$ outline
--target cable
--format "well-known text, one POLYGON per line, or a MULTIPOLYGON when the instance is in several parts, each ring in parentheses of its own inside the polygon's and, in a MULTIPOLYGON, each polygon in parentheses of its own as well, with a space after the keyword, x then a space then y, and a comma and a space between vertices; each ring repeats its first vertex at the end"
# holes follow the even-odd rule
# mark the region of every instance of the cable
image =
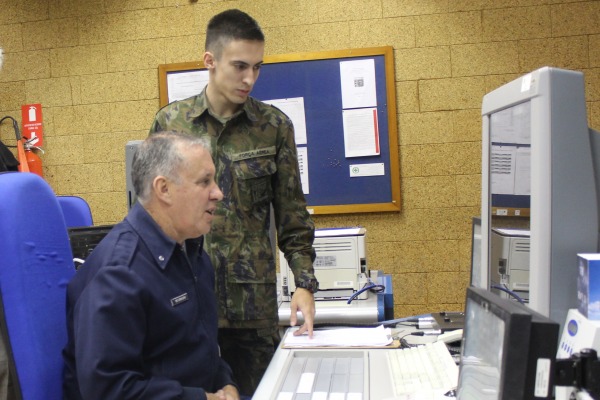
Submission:
POLYGON ((499 290, 504 292, 512 296, 520 303, 524 305, 525 305, 525 303, 523 299, 513 291, 503 286, 497 285, 491 285, 491 288, 499 290))
POLYGON ((358 296, 368 290, 370 290, 375 293, 380 293, 384 291, 385 290, 385 286, 384 285, 376 284, 369 278, 367 278, 367 282, 364 287, 360 289, 356 292, 348 299, 347 304, 349 304, 358 296))
POLYGON ((313 324, 313 329, 318 329, 330 327, 377 327, 383 324, 380 323, 382 322, 372 323, 353 323, 349 322, 349 323, 338 322, 326 323, 327 322, 323 323, 313 324))

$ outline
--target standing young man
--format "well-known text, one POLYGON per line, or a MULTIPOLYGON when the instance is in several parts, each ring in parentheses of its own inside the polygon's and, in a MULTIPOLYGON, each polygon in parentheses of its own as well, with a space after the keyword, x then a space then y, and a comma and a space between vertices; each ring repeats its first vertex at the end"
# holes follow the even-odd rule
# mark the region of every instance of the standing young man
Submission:
POLYGON ((157 113, 149 133, 167 129, 182 130, 209 139, 216 168, 217 182, 224 194, 224 200, 218 205, 211 233, 206 236, 206 247, 216 271, 216 289, 219 306, 219 340, 223 357, 231 364, 242 394, 251 395, 258 384, 279 341, 278 328, 278 308, 276 296, 276 267, 269 236, 271 204, 273 206, 279 248, 283 251, 294 274, 297 288, 291 302, 291 324, 296 325, 296 310, 301 311, 305 321, 298 334, 306 332, 311 336, 315 310, 313 293, 319 288, 312 265, 315 257, 313 247, 314 225, 308 213, 300 182, 293 126, 289 118, 278 109, 249 97, 260 71, 264 54, 264 36, 257 22, 243 11, 227 10, 213 17, 208 24, 203 62, 209 73, 209 84, 199 95, 167 105, 157 113))

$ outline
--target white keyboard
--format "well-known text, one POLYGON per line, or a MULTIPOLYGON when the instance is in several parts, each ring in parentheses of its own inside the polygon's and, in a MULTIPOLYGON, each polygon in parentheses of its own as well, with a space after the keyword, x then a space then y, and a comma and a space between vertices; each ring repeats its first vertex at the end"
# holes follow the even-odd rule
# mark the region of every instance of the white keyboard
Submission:
POLYGON ((423 394, 429 392, 433 395, 440 395, 456 388, 458 380, 458 367, 445 344, 440 341, 419 346, 395 350, 386 352, 391 374, 391 378, 396 396, 400 396, 413 393, 423 394))
POLYGON ((368 354, 364 351, 356 351, 330 350, 319 352, 303 351, 293 351, 289 357, 289 364, 283 381, 275 399, 281 400, 368 400, 368 367, 369 363, 368 354))

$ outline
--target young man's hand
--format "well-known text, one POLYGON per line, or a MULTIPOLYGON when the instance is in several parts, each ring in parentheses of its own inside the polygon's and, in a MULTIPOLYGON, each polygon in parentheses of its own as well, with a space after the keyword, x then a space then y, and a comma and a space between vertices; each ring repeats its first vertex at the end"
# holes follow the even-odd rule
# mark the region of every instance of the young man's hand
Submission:
POLYGON ((315 313, 314 295, 309 290, 302 288, 297 288, 292 297, 291 306, 290 325, 295 326, 297 322, 297 313, 298 309, 302 313, 304 320, 304 324, 299 329, 294 332, 295 336, 301 335, 308 331, 309 338, 312 338, 313 334, 313 328, 315 313))

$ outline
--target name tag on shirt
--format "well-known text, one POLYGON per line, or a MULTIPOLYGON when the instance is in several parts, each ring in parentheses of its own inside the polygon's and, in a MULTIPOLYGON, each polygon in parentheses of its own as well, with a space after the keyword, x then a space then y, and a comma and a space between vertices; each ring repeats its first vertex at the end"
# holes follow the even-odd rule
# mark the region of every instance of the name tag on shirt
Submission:
POLYGON ((170 300, 172 307, 178 306, 179 305, 189 300, 188 294, 186 293, 184 293, 170 300))

